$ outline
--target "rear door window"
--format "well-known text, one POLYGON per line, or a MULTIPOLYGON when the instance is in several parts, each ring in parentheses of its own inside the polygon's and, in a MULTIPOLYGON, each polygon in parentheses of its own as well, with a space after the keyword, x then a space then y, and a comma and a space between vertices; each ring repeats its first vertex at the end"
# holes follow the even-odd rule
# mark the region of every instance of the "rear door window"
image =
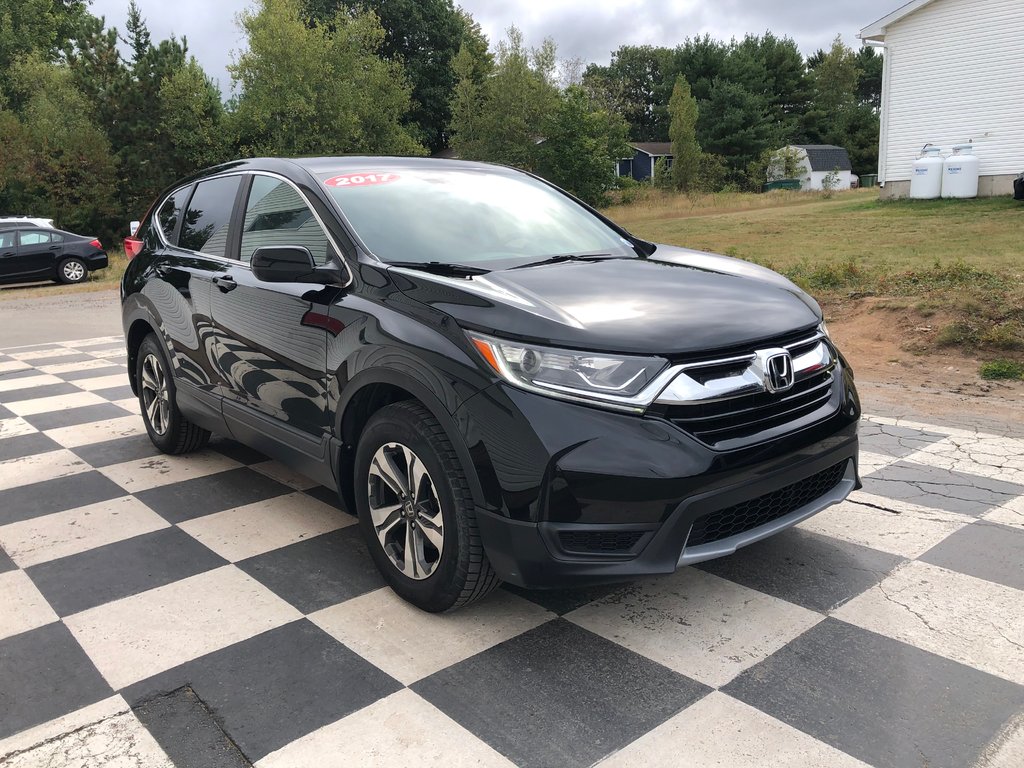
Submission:
POLYGON ((15 232, 2 232, 0 235, 0 249, 9 249, 14 247, 15 237, 15 232))
POLYGON ((175 245, 175 239, 177 235, 177 226, 183 203, 189 188, 187 187, 176 191, 169 196, 159 210, 157 216, 160 229, 168 243, 175 245))
POLYGON ((220 257, 226 257, 231 216, 241 176, 231 176, 204 181, 197 184, 189 204, 182 223, 178 246, 186 249, 220 257))
POLYGON ((19 245, 24 246, 45 244, 50 242, 50 233, 29 230, 19 232, 19 245))
POLYGON ((317 265, 322 266, 328 262, 328 253, 333 250, 326 235, 304 199, 287 183, 272 177, 256 175, 253 179, 246 207, 241 242, 241 262, 250 263, 254 250, 266 246, 301 246, 308 249, 317 265))

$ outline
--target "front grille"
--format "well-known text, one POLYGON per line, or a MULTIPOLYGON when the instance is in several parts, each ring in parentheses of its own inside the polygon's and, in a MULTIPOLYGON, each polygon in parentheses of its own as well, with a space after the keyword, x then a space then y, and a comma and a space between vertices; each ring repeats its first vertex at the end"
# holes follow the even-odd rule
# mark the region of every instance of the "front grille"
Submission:
POLYGON ((826 370, 809 376, 795 383, 791 390, 781 394, 763 392, 714 402, 667 406, 665 416, 673 423, 705 444, 716 447, 728 442, 748 440, 775 428, 794 423, 811 415, 828 404, 831 397, 834 381, 834 371, 826 370))
POLYGON ((819 498, 835 488, 845 474, 847 462, 843 461, 816 474, 778 490, 709 514, 697 519, 692 527, 686 544, 687 548, 721 540, 753 529, 774 521, 819 498))
POLYGON ((624 531, 573 531, 563 530, 558 533, 560 545, 566 552, 589 553, 624 553, 630 550, 640 539, 643 535, 643 531, 628 530, 624 531))

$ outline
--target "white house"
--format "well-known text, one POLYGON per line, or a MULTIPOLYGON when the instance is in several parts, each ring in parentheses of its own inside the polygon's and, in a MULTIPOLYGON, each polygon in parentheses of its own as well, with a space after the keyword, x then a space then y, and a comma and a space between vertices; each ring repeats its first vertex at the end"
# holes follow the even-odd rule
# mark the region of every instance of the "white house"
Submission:
POLYGON ((833 173, 836 175, 835 190, 849 190, 852 185, 852 166, 847 150, 836 145, 792 145, 778 151, 768 170, 768 181, 782 180, 786 175, 782 167, 781 153, 790 151, 799 164, 797 174, 792 177, 801 180, 801 191, 823 190, 826 177, 833 173))
POLYGON ((879 179, 885 197, 902 197, 909 193, 912 163, 923 145, 930 143, 950 150, 954 144, 973 143, 980 162, 979 195, 986 196, 1012 193, 1012 181, 1024 168, 1024 0, 912 0, 885 17, 862 29, 859 36, 866 43, 884 48, 880 142, 879 179))

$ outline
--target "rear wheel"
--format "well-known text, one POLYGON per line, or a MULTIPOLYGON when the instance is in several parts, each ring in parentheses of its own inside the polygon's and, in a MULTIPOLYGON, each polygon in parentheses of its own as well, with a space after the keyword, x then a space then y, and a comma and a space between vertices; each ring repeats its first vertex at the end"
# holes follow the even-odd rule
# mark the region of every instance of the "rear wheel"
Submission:
POLYGON ((175 455, 187 453, 204 447, 210 439, 210 432, 190 422, 178 408, 176 402, 176 389, 171 368, 167 361, 167 355, 155 334, 149 334, 143 341, 139 349, 136 364, 136 378, 142 415, 149 437, 156 447, 165 453, 175 455))
POLYGON ((70 284, 79 283, 85 281, 88 275, 88 271, 84 263, 79 258, 69 258, 64 260, 59 264, 57 273, 59 282, 66 284, 70 284))
POLYGON ((445 431, 429 411, 416 402, 400 402, 383 408, 372 417, 360 439, 355 462, 356 505, 363 534, 376 565, 397 595, 425 611, 438 612, 455 609, 483 597, 500 583, 485 554, 478 531, 474 505, 465 472, 445 431))

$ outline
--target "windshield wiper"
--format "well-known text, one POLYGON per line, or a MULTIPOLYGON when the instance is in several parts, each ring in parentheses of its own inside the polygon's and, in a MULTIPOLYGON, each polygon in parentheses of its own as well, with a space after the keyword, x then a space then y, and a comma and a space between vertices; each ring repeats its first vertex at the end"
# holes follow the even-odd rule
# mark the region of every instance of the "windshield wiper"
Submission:
POLYGON ((609 253, 598 253, 576 254, 568 253, 570 254, 558 254, 544 259, 515 266, 510 269, 518 269, 550 264, 573 261, 596 261, 615 257, 609 253))
POLYGON ((402 267, 422 271, 434 274, 453 276, 475 276, 488 274, 491 270, 455 263, 448 263, 436 261, 423 262, 401 261, 389 261, 388 266, 402 267))

